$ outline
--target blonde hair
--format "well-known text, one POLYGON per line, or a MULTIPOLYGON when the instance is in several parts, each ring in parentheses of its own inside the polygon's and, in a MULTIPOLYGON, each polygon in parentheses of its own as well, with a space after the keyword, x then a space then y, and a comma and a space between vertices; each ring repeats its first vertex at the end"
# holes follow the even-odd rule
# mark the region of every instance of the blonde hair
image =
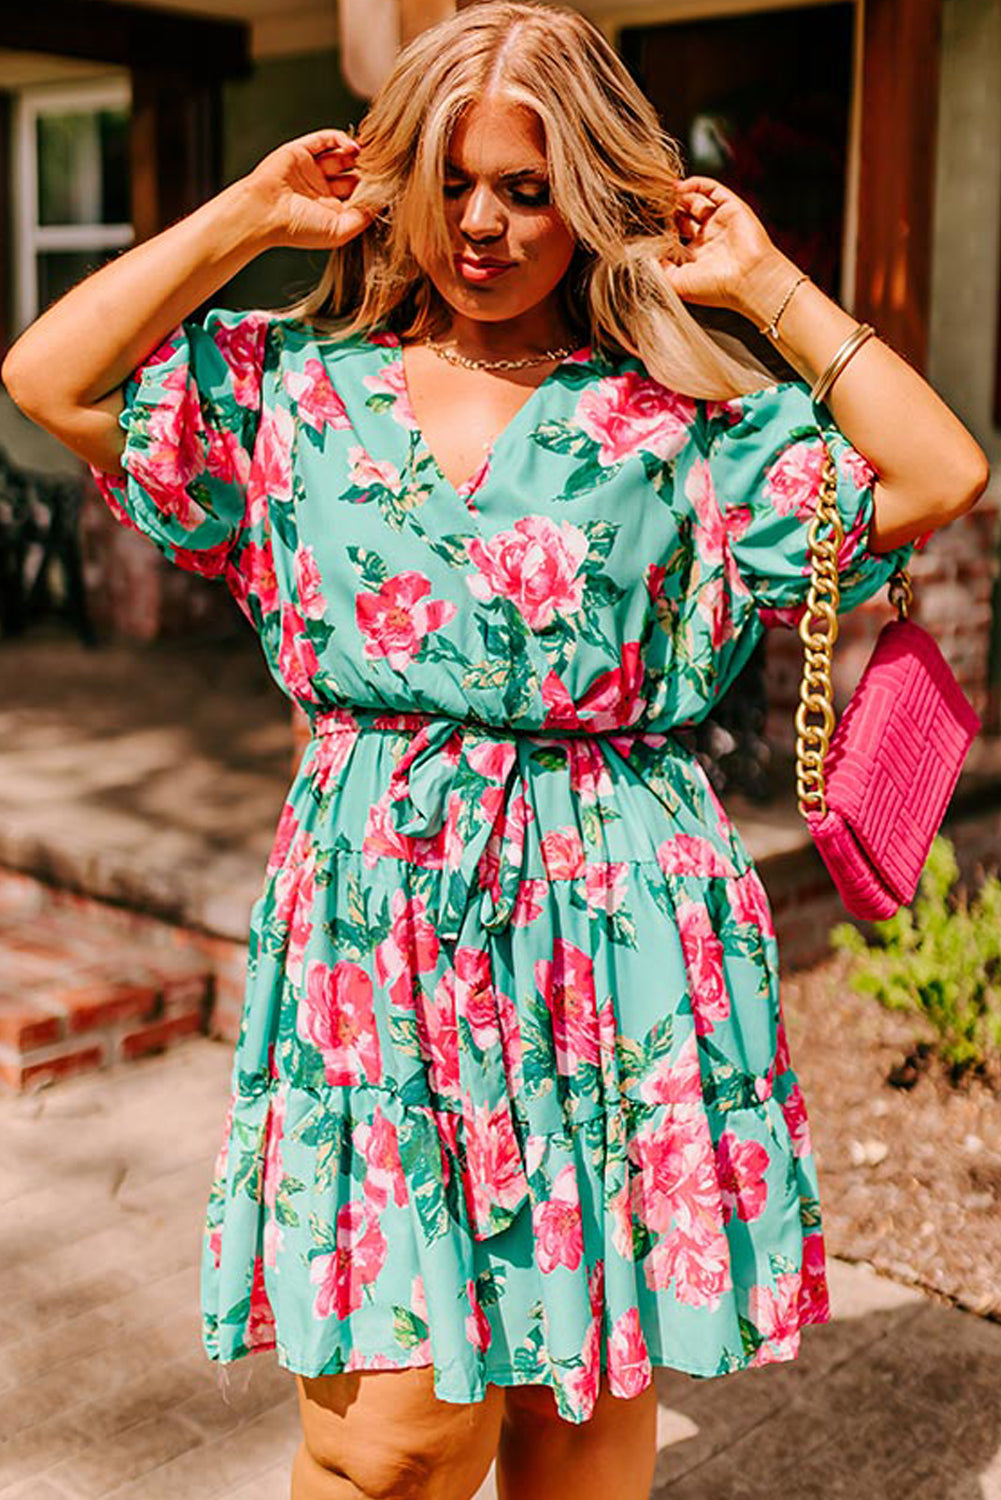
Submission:
POLYGON ((331 254, 317 287, 279 314, 307 321, 317 333, 340 339, 380 328, 408 341, 442 333, 449 312, 422 267, 451 254, 443 191, 447 143, 464 109, 491 93, 525 105, 539 117, 544 131, 552 200, 577 245, 560 287, 568 326, 601 353, 624 352, 638 357, 657 381, 687 396, 723 399, 761 388, 775 378, 735 335, 703 328, 671 285, 659 261, 684 259, 674 216, 682 168, 678 145, 661 127, 654 108, 595 25, 571 9, 512 0, 483 0, 421 33, 403 49, 359 126, 360 178, 350 201, 375 215, 362 233, 331 254))

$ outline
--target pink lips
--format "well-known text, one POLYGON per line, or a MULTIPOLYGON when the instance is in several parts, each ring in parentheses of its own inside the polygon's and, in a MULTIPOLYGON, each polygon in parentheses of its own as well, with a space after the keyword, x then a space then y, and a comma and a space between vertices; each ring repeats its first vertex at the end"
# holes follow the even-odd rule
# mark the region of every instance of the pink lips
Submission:
POLYGON ((456 265, 464 279, 473 282, 484 282, 493 279, 509 269, 515 263, 492 260, 487 258, 474 260, 458 255, 455 259, 456 265))

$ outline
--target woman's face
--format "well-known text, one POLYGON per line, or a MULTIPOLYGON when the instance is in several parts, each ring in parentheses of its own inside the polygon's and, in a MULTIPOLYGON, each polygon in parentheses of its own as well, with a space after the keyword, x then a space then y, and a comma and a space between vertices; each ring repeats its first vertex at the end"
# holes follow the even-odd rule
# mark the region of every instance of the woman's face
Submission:
POLYGON ((455 313, 478 320, 497 322, 518 317, 543 305, 554 294, 572 258, 575 241, 551 202, 543 127, 537 115, 524 106, 493 95, 467 108, 454 130, 448 150, 444 181, 445 211, 450 233, 452 259, 426 268, 439 294, 455 313))

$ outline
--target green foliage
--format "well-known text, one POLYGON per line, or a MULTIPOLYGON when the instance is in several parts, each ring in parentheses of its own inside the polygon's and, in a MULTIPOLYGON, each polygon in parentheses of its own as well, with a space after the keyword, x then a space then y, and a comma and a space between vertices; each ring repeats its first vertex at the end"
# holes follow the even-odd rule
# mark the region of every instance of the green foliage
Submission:
POLYGON ((959 873, 953 845, 941 835, 933 844, 912 909, 902 908, 890 919, 872 924, 875 940, 871 944, 856 927, 844 922, 832 931, 832 946, 853 956, 851 983, 856 992, 873 995, 884 1007, 923 1016, 936 1033, 936 1051, 955 1074, 1001 1061, 1001 878, 989 875, 972 902, 958 885, 959 873))

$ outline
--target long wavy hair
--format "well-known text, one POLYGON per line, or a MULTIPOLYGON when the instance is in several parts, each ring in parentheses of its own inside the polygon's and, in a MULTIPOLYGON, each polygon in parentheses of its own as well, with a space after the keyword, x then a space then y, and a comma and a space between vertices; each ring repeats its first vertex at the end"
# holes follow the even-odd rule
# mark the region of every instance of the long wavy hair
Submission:
POLYGON ((568 8, 512 0, 484 0, 428 29, 406 45, 357 129, 361 171, 351 202, 375 214, 363 232, 331 254, 317 286, 294 304, 276 310, 280 315, 307 321, 317 334, 337 339, 383 329, 409 342, 444 333, 450 312, 422 267, 451 254, 443 188, 447 145, 462 112, 491 92, 532 109, 543 125, 552 200, 575 241, 574 253, 560 286, 564 314, 571 331, 602 354, 634 354, 663 385, 687 395, 721 400, 761 388, 775 377, 735 333, 703 326, 674 290, 660 262, 684 260, 674 217, 682 168, 678 143, 663 131, 655 111, 609 43, 590 21, 568 8))

